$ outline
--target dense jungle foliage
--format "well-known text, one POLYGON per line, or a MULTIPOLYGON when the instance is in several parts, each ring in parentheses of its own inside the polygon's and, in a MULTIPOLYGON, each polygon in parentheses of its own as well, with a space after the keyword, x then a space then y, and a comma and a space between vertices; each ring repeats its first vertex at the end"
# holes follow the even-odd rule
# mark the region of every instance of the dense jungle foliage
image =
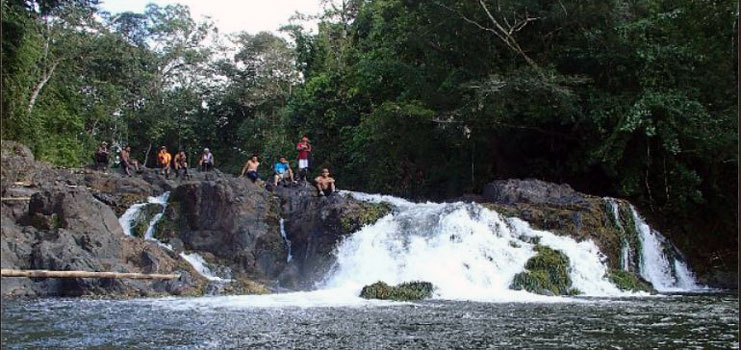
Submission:
POLYGON ((59 165, 76 166, 90 163, 95 146, 104 139, 115 146, 132 145, 134 157, 152 166, 157 145, 185 150, 193 160, 204 146, 214 151, 218 169, 237 173, 250 154, 257 153, 264 162, 262 177, 280 153, 295 162, 295 143, 306 134, 313 142, 315 168, 330 167, 341 188, 394 194, 407 197, 440 199, 480 191, 483 185, 495 179, 525 177, 568 183, 581 192, 632 199, 646 214, 664 222, 674 239, 684 246, 712 240, 716 254, 736 254, 737 190, 737 61, 738 6, 733 0, 545 0, 357 0, 325 1, 325 12, 316 16, 318 32, 305 30, 307 16, 297 16, 277 35, 269 33, 223 35, 210 22, 193 19, 187 7, 149 5, 144 13, 102 13, 95 0, 2 0, 2 137, 27 143, 40 158, 59 165))

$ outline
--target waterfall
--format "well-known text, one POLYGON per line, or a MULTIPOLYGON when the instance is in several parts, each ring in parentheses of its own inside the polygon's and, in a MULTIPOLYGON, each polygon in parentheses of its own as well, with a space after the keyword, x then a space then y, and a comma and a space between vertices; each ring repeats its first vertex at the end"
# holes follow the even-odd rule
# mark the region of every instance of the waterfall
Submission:
MULTIPOLYGON (((412 280, 431 281, 437 288, 435 296, 448 299, 485 300, 508 300, 520 298, 533 298, 533 294, 508 289, 516 273, 523 272, 526 261, 535 255, 534 246, 540 244, 559 250, 569 257, 572 285, 586 295, 605 296, 627 294, 621 291, 606 278, 607 273, 606 258, 591 240, 580 242, 545 231, 535 230, 528 223, 516 218, 504 218, 494 211, 475 203, 413 203, 395 198, 395 211, 373 224, 366 226, 340 243, 336 250, 336 264, 326 279, 320 283, 320 288, 361 290, 362 286, 381 280, 391 285, 412 280)), ((388 197, 346 192, 358 199, 377 202, 389 202, 388 197)))
POLYGON ((669 242, 657 231, 652 229, 631 205, 630 208, 641 245, 640 260, 640 273, 642 277, 651 282, 656 290, 663 292, 683 291, 701 289, 695 280, 694 276, 685 263, 680 260, 673 254, 667 257, 667 248, 672 248, 669 242))
POLYGON ((286 262, 290 262, 292 259, 291 242, 287 237, 287 233, 286 235, 285 228, 284 220, 282 217, 279 222, 280 228, 280 233, 284 241, 287 248, 287 258, 286 262))
POLYGON ((211 281, 220 281, 227 282, 231 279, 224 279, 215 275, 207 265, 204 259, 198 254, 194 252, 189 254, 182 252, 179 255, 190 264, 192 265, 195 270, 199 272, 202 276, 211 281))
POLYGON ((620 263, 622 270, 626 271, 630 271, 630 263, 633 256, 633 251, 630 244, 625 236, 626 232, 621 222, 619 214, 619 205, 615 199, 607 197, 605 199, 609 206, 612 214, 614 223, 618 229, 622 233, 621 240, 621 253, 620 255, 621 259, 620 263))
MULTIPOLYGON (((131 228, 137 221, 145 219, 140 217, 142 208, 149 204, 159 204, 162 208, 160 212, 153 216, 149 223, 146 231, 144 235, 144 239, 152 241, 165 248, 171 251, 174 249, 171 246, 158 240, 154 235, 154 230, 156 225, 163 216, 167 207, 167 201, 171 192, 167 192, 157 197, 148 197, 147 202, 134 204, 125 211, 123 215, 119 218, 119 222, 126 235, 132 236, 131 228)), ((179 255, 192 266, 197 272, 210 281, 231 281, 228 279, 224 279, 213 274, 204 259, 198 254, 194 252, 187 254, 183 252, 179 255)))

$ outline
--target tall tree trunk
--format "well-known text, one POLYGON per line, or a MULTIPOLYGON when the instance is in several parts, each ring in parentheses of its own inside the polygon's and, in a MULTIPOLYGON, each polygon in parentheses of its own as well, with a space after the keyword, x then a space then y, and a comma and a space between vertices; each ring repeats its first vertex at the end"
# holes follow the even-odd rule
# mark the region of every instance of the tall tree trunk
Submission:
POLYGON ((150 142, 148 146, 148 148, 145 155, 144 162, 142 164, 145 168, 147 165, 148 157, 152 147, 152 143, 150 142))
POLYGON ((47 83, 50 79, 59 63, 59 61, 55 61, 49 70, 43 75, 41 80, 34 88, 31 95, 27 109, 27 113, 30 114, 42 89, 47 83))

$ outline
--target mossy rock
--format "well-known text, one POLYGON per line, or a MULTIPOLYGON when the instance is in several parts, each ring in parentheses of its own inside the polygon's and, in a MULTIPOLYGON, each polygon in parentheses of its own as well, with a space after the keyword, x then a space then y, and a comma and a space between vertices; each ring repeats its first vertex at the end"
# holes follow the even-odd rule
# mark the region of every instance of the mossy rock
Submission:
POLYGON ((364 226, 372 224, 389 213, 391 212, 391 206, 387 203, 375 203, 363 202, 359 204, 359 208, 343 214, 340 218, 341 227, 343 232, 348 233, 356 232, 364 226))
POLYGON ((642 291, 652 293, 656 292, 654 288, 646 281, 641 278, 635 274, 627 271, 614 269, 610 269, 608 273, 608 279, 613 283, 620 289, 624 291, 630 291, 637 292, 642 291))
POLYGON ((183 218, 180 214, 180 203, 176 201, 169 201, 163 216, 156 225, 154 229, 153 236, 160 241, 167 244, 171 239, 176 237, 179 225, 183 218))
POLYGON ((525 267, 528 270, 515 275, 509 289, 520 290, 526 290, 533 293, 545 295, 572 295, 578 291, 573 291, 571 287, 572 282, 569 276, 570 270, 568 257, 564 253, 542 245, 536 245, 535 248, 537 254, 528 260, 525 267))
POLYGON ((431 297, 434 287, 430 282, 419 281, 405 282, 395 286, 391 286, 381 281, 375 283, 364 287, 360 293, 360 297, 367 299, 394 300, 399 301, 408 301, 425 299, 431 297))
POLYGON ((134 220, 133 224, 131 228, 131 232, 133 236, 143 238, 147 230, 152 219, 158 214, 162 211, 162 205, 154 203, 148 203, 141 208, 138 214, 134 220))

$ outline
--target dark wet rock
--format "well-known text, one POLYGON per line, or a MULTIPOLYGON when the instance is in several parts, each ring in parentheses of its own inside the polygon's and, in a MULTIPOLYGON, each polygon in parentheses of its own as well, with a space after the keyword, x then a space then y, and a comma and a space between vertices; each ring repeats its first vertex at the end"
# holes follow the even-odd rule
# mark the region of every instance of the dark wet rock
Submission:
POLYGON ((505 204, 526 203, 535 204, 558 205, 562 206, 583 204, 585 200, 584 196, 574 190, 567 184, 556 184, 534 179, 511 179, 507 180, 499 180, 485 185, 483 192, 484 199, 488 201, 505 204))
POLYGON ((399 301, 409 301, 425 299, 431 297, 434 289, 434 286, 429 282, 419 281, 405 282, 395 286, 390 286, 384 282, 380 281, 370 285, 364 286, 360 293, 360 297, 367 299, 394 300, 399 301))
POLYGON ((189 181, 181 183, 172 193, 163 217, 155 228, 155 237, 165 242, 176 239, 181 241, 185 250, 212 254, 216 264, 229 266, 235 272, 244 273, 259 279, 275 279, 285 266, 287 254, 279 229, 279 201, 262 188, 243 179, 212 172, 201 176, 212 178, 212 181, 189 181))
MULTIPOLYGON (((7 174, 11 180, 3 183, 3 193, 14 197, 21 193, 31 198, 24 201, 2 201, 1 219, 0 262, 2 268, 160 273, 172 273, 195 276, 190 280, 175 282, 171 281, 161 283, 161 288, 156 288, 156 282, 141 280, 81 278, 64 279, 44 278, 33 279, 23 278, 3 278, 0 293, 3 297, 24 296, 71 296, 94 295, 119 296, 159 295, 177 293, 197 293, 205 282, 190 265, 173 252, 169 252, 154 243, 124 235, 112 206, 98 199, 99 190, 92 190, 83 183, 86 170, 73 171, 68 169, 52 167, 35 161, 22 150, 15 153, 10 152, 3 141, 3 182, 7 174), (5 166, 9 164, 22 164, 22 167, 5 166), (21 175, 22 171, 33 176, 21 175)), ((104 190, 115 192, 118 185, 111 185, 104 190)), ((140 186, 135 183, 130 188, 139 187, 149 191, 146 185, 140 186)), ((127 183, 124 179, 113 183, 127 183)), ((102 177, 114 175, 100 173, 102 177)))
POLYGON ((378 204, 359 201, 345 195, 335 194, 328 197, 320 197, 316 195, 316 190, 310 187, 299 186, 295 187, 280 187, 275 189, 275 193, 280 197, 282 205, 282 215, 285 220, 285 228, 286 234, 291 243, 293 257, 289 268, 280 276, 281 286, 294 289, 310 289, 325 276, 330 269, 334 261, 333 250, 342 239, 365 225, 371 224, 391 211, 391 207, 386 204, 378 204))

